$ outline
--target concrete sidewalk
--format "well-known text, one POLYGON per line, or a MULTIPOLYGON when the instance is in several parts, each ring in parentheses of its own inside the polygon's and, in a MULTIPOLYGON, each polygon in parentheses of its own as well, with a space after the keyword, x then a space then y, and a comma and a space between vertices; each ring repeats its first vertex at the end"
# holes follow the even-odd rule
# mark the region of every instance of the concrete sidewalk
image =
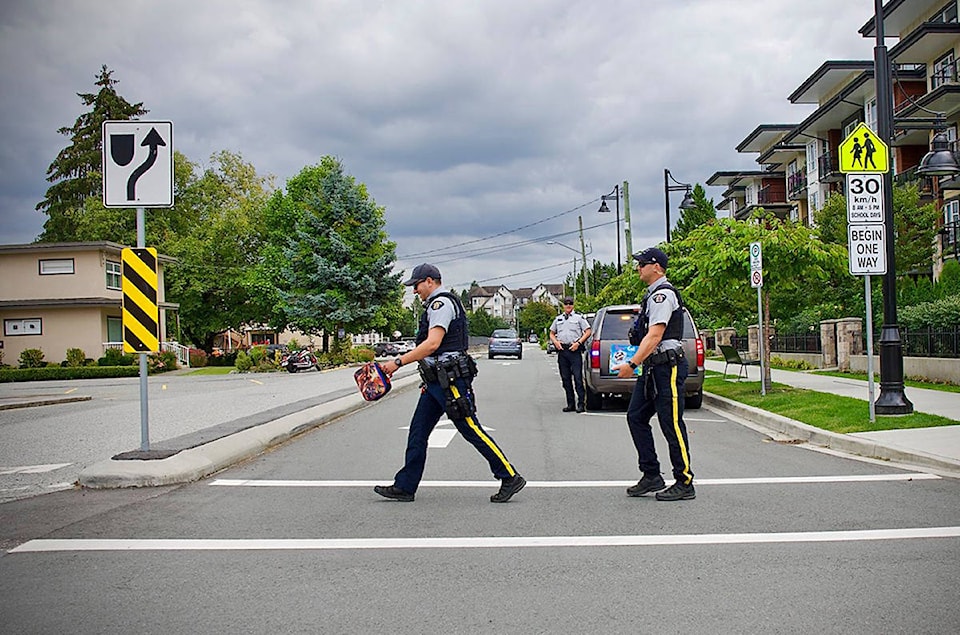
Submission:
MULTIPOLYGON (((843 451, 937 469, 955 475, 960 475, 960 393, 907 387, 905 393, 917 412, 933 414, 957 421, 959 425, 845 434, 830 433, 792 420, 711 395, 704 402, 729 412, 734 412, 760 425, 786 435, 843 451)), ((804 372, 775 370, 770 373, 773 382, 810 390, 855 398, 864 401, 865 417, 869 411, 869 390, 867 381, 804 372)), ((706 360, 706 369, 723 373, 725 365, 724 361, 706 360)), ((750 366, 746 368, 749 381, 760 382, 760 367, 750 366)), ((735 377, 740 368, 730 363, 726 373, 735 377)), ((879 379, 876 380, 874 400, 879 393, 879 379)))

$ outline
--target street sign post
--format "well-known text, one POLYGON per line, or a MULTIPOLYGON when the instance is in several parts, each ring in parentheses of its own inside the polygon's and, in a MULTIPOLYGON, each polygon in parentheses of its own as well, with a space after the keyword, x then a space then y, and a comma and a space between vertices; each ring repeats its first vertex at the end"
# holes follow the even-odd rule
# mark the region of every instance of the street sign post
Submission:
POLYGON ((763 284, 762 261, 762 247, 760 242, 752 242, 749 247, 750 255, 750 267, 751 271, 750 276, 751 286, 757 289, 758 319, 758 349, 760 364, 760 372, 761 396, 765 395, 765 389, 764 348, 764 339, 762 301, 762 296, 761 291, 763 284))

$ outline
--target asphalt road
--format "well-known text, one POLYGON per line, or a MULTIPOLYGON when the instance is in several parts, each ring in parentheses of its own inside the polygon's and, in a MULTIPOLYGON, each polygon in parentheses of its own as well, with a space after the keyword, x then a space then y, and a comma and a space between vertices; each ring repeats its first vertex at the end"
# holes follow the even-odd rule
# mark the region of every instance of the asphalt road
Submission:
POLYGON ((568 633, 806 633, 939 633, 960 631, 955 585, 960 554, 960 481, 780 443, 709 410, 686 412, 698 499, 674 504, 626 497, 623 489, 639 477, 622 410, 582 415, 560 413, 564 403, 554 360, 530 350, 522 361, 481 359, 477 387, 481 420, 530 484, 508 504, 494 506, 487 499, 497 488, 480 456, 442 421, 431 443, 425 480, 414 503, 393 503, 373 494, 373 483, 389 483, 402 460, 406 430, 417 394, 409 389, 199 483, 147 490, 63 491, 0 505, 0 540, 7 553, 0 557, 0 613, 4 632, 143 633, 484 633, 495 632, 568 633))

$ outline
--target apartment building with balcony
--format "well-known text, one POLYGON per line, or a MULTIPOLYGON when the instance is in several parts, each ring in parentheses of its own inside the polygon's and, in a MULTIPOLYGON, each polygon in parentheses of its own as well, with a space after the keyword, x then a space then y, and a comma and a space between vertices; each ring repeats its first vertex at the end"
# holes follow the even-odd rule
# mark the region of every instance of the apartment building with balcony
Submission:
MULTIPOLYGON (((794 104, 811 105, 815 108, 799 125, 761 124, 737 146, 738 152, 756 153, 760 171, 718 171, 708 179, 707 184, 726 188, 718 208, 727 210, 733 218, 746 218, 758 206, 811 226, 814 214, 833 192, 844 192, 845 178, 839 170, 838 147, 860 122, 877 131, 877 102, 873 59, 867 60, 833 60, 822 63, 787 99, 794 104)), ((957 60, 960 48, 960 26, 957 0, 889 0, 882 9, 885 36, 898 39, 888 50, 892 71, 893 110, 895 125, 890 158, 895 184, 916 183, 922 193, 936 200, 942 212, 934 273, 938 273, 944 258, 957 258, 960 253, 960 178, 921 178, 916 171, 937 129, 943 131, 957 151, 957 125, 960 118, 960 73, 957 60)), ((872 16, 859 31, 863 37, 875 38, 875 23, 872 16)))
MULTIPOLYGON (((24 349, 42 349, 48 362, 59 362, 65 359, 67 348, 81 348, 88 357, 95 359, 102 356, 107 348, 122 346, 123 337, 122 322, 121 259, 122 245, 110 242, 80 242, 76 243, 45 243, 0 245, 0 320, 4 326, 0 346, 4 353, 4 362, 15 366, 24 349)), ((179 305, 165 302, 164 266, 174 262, 172 258, 160 255, 158 259, 158 302, 160 309, 161 342, 167 340, 164 328, 166 312, 179 310, 179 305)))

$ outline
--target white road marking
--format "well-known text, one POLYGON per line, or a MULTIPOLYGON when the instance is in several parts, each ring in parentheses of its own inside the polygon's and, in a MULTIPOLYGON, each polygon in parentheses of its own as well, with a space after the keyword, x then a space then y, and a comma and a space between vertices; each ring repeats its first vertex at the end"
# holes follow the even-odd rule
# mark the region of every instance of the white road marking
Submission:
POLYGON ((760 533, 652 535, 573 536, 436 537, 430 538, 272 539, 46 539, 32 540, 12 549, 8 553, 103 551, 157 551, 298 550, 491 548, 669 546, 690 545, 794 543, 865 541, 941 538, 960 538, 960 526, 940 527, 833 531, 760 533))
POLYGON ((71 465, 71 463, 59 463, 57 464, 46 464, 25 466, 7 467, 0 467, 0 475, 23 474, 34 474, 50 472, 71 465))
MULTIPOLYGON (((695 479, 695 486, 730 485, 791 484, 904 481, 923 480, 940 480, 941 476, 925 473, 895 474, 781 477, 734 478, 720 479, 695 479)), ((386 481, 350 480, 295 480, 217 479, 210 483, 211 486, 240 487, 371 487, 386 481)), ((624 487, 635 484, 633 481, 536 481, 527 481, 526 487, 541 488, 591 488, 624 487)), ((487 488, 496 483, 492 479, 484 481, 422 481, 419 487, 487 488)))
MULTIPOLYGON (((448 418, 444 418, 436 425, 428 439, 428 448, 446 448, 457 434, 454 424, 448 418)), ((496 430, 495 428, 484 426, 484 431, 492 432, 496 430)), ((408 431, 409 426, 403 426, 398 429, 408 431)))

